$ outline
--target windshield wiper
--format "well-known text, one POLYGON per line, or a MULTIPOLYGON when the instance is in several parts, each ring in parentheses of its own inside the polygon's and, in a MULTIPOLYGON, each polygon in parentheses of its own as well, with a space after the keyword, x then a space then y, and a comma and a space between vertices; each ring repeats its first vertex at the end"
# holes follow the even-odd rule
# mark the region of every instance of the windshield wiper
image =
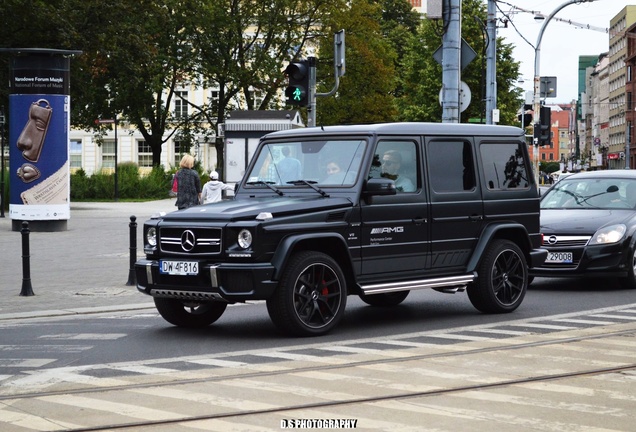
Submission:
POLYGON ((264 185, 276 193, 280 196, 284 195, 282 191, 273 186, 274 182, 268 182, 260 180, 258 181, 254 181, 245 183, 248 185, 264 185))
POLYGON ((303 179, 300 180, 288 181, 287 184, 300 185, 306 185, 310 187, 320 194, 324 197, 329 197, 329 193, 328 195, 325 191, 314 185, 318 182, 314 181, 301 180, 303 179))
POLYGON ((588 200, 592 198, 595 197, 609 193, 613 193, 618 191, 618 187, 616 185, 612 185, 607 188, 607 190, 599 193, 584 197, 581 202, 582 204, 583 202, 587 203, 587 199, 588 200))

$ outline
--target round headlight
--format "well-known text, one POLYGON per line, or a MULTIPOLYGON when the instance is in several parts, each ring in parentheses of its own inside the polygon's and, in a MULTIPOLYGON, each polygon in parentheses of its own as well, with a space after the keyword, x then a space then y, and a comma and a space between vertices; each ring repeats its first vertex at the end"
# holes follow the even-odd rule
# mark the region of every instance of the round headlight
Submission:
POLYGON ((155 227, 150 227, 146 233, 146 240, 149 245, 153 247, 157 245, 157 232, 155 227))
POLYGON ((241 248, 246 249, 250 247, 252 243, 252 235, 250 231, 246 229, 243 229, 239 232, 237 242, 238 240, 238 244, 241 248))

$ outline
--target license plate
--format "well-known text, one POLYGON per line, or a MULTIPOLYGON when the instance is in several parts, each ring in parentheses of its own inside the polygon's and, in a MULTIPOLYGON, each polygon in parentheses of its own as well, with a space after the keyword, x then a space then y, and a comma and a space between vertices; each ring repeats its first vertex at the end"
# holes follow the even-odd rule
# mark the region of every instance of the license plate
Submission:
POLYGON ((573 253, 571 252, 549 252, 546 261, 546 263, 572 263, 573 261, 573 253))
POLYGON ((181 261, 161 260, 160 263, 160 271, 162 274, 177 275, 198 275, 199 267, 199 263, 195 261, 181 261))

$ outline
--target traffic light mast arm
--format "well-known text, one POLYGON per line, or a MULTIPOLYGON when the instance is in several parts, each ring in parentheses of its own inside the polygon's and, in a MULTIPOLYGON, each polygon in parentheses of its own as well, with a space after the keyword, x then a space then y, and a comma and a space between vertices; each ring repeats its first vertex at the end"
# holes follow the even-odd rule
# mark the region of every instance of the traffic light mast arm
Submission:
POLYGON ((339 77, 344 75, 345 69, 345 30, 343 29, 338 32, 334 34, 334 74, 335 82, 334 86, 330 92, 326 93, 315 93, 315 97, 326 97, 331 96, 335 94, 339 87, 339 77))

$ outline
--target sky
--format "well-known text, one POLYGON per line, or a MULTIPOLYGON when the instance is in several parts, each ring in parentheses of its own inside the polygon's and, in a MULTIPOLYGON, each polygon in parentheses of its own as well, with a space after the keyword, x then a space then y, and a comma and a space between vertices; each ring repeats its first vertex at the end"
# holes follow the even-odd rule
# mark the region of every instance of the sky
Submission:
MULTIPOLYGON (((609 33, 594 29, 609 29, 610 22, 626 5, 636 5, 636 0, 598 0, 591 2, 568 5, 559 11, 545 27, 540 46, 539 67, 539 76, 557 76, 557 97, 545 99, 547 104, 568 103, 578 98, 578 58, 582 55, 596 55, 609 51, 609 33), (578 24, 590 25, 592 29, 583 29, 556 19, 569 20, 578 24)), ((514 45, 513 55, 516 61, 520 62, 520 75, 524 82, 518 85, 525 93, 533 90, 534 65, 535 61, 535 46, 543 21, 536 21, 531 13, 519 12, 510 14, 513 5, 526 10, 533 10, 548 16, 568 0, 497 0, 497 19, 505 19, 504 13, 508 15, 511 21, 505 29, 499 21, 497 32, 498 37, 504 38, 506 42, 514 45)))

